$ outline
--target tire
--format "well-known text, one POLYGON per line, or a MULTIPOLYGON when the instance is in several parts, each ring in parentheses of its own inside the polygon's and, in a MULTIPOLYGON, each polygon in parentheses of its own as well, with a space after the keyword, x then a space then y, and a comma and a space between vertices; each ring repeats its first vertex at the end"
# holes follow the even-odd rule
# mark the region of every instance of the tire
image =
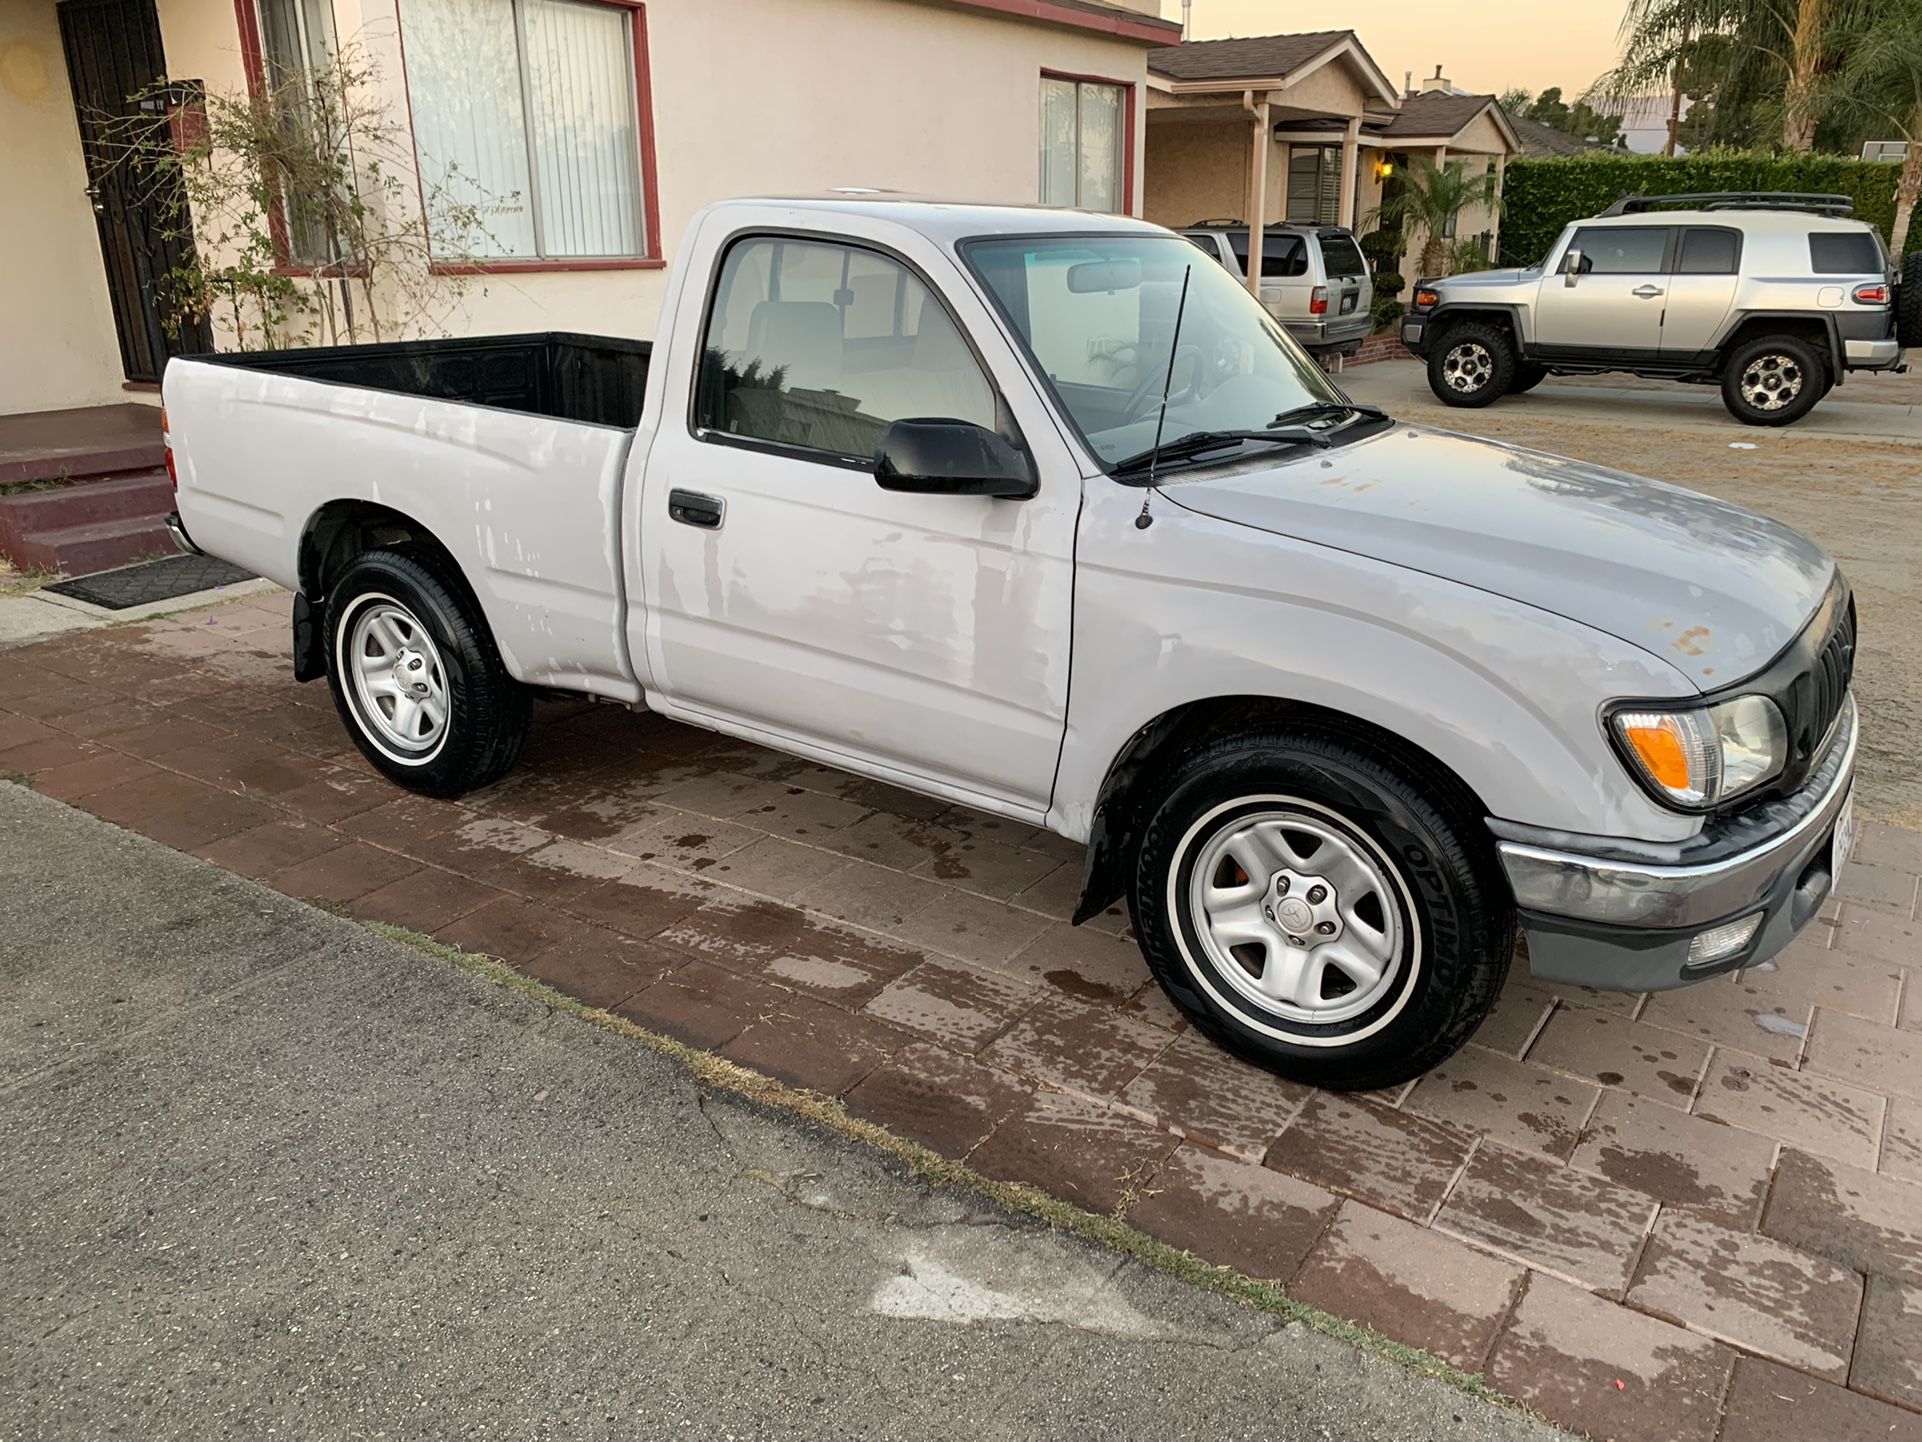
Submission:
POLYGON ((1521 362, 1516 367, 1514 376, 1508 394, 1521 394, 1532 390, 1548 377, 1549 372, 1547 367, 1540 364, 1521 362))
POLYGON ((412 548, 370 551, 354 561, 333 586, 327 611, 328 683, 343 723, 365 757, 388 778, 409 789, 437 797, 454 797, 497 781, 517 761, 526 739, 531 713, 531 694, 508 675, 486 624, 456 572, 434 553, 412 548))
POLYGON ((1464 1043, 1494 1006, 1513 956, 1514 908, 1471 810, 1413 779, 1392 754, 1313 732, 1273 731, 1213 743, 1182 759, 1142 836, 1130 896, 1132 918, 1150 968, 1173 1003, 1208 1037, 1248 1061, 1296 1081, 1339 1090, 1379 1089, 1405 1082, 1439 1063, 1464 1043))
POLYGON ((1721 388, 1726 409, 1742 423, 1760 426, 1785 426, 1802 418, 1826 393, 1830 385, 1826 362, 1808 342, 1792 336, 1763 336, 1737 345, 1730 351, 1724 366, 1721 388))
POLYGON ((1922 250, 1912 250, 1904 258, 1899 273, 1899 283, 1896 298, 1896 335, 1899 343, 1904 349, 1922 347, 1922 250))
POLYGON ((1446 405, 1463 408, 1479 408, 1489 405, 1511 390, 1518 361, 1508 332, 1499 326, 1477 322, 1467 322, 1449 329, 1428 359, 1427 374, 1432 392, 1446 405))

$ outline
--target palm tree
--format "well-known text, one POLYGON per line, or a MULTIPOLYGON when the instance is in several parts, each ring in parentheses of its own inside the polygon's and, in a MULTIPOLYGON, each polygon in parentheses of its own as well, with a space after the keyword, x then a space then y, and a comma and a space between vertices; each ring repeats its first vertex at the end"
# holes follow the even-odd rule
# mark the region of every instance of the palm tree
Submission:
POLYGON ((1415 157, 1400 175, 1398 189, 1369 215, 1377 225, 1391 229, 1420 229, 1424 238, 1419 271, 1424 277, 1442 274, 1447 260, 1447 227, 1461 211, 1472 206, 1493 207, 1499 198, 1499 178, 1492 165, 1471 173, 1468 160, 1457 158, 1438 166, 1427 157, 1415 157))
POLYGON ((1900 169, 1895 190, 1896 207, 1890 242, 1892 252, 1903 252, 1922 186, 1922 0, 1858 0, 1837 16, 1833 43, 1844 57, 1825 85, 1824 114, 1860 138, 1901 138, 1907 142, 1907 155, 1900 169))
POLYGON ((1707 59, 1719 62, 1718 84, 1738 90, 1766 89, 1781 96, 1781 143, 1785 148, 1806 154, 1812 149, 1827 80, 1844 58, 1836 47, 1835 13, 1853 0, 1629 0, 1623 24, 1625 46, 1622 60, 1607 82, 1611 93, 1628 94, 1652 88, 1669 89, 1679 66, 1701 71, 1707 59), (1725 42, 1707 48, 1698 42, 1710 36, 1725 42))

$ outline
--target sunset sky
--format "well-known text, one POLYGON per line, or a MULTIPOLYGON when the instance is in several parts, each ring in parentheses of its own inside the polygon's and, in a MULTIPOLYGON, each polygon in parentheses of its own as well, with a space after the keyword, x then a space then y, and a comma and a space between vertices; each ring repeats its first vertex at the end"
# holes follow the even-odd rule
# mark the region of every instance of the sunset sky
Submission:
MULTIPOLYGON (((1497 93, 1517 84, 1534 91, 1558 84, 1571 100, 1615 62, 1625 0, 1475 0, 1268 0, 1193 0, 1191 39, 1354 28, 1369 52, 1398 86, 1405 71, 1431 75, 1439 62, 1453 84, 1465 90, 1497 93)), ((1160 0, 1164 16, 1181 19, 1181 0, 1160 0)))

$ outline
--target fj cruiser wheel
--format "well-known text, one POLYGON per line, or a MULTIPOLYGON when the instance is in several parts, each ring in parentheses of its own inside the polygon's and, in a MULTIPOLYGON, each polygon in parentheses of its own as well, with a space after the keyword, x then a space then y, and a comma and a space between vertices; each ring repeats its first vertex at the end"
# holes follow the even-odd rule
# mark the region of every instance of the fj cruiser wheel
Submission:
POLYGON ((1809 343, 1792 336, 1760 337, 1737 346, 1730 352, 1723 371, 1722 392, 1726 408, 1738 419, 1749 425, 1784 426, 1802 418, 1829 389, 1826 364, 1809 343))
POLYGON ((1427 374, 1432 392, 1447 405, 1476 409, 1492 403, 1511 389, 1517 362, 1512 342, 1503 328, 1471 321, 1449 329, 1428 359, 1427 374))
POLYGON ((1509 390, 1509 394, 1521 394, 1530 391, 1540 384, 1549 374, 1548 367, 1539 364, 1522 362, 1517 364, 1509 390))
POLYGON ((1908 252, 1901 266, 1896 301, 1896 333, 1899 344, 1905 349, 1922 347, 1922 248, 1908 252))
POLYGON ((1377 1089, 1412 1079, 1450 1055, 1470 1036, 1494 1004, 1513 954, 1513 908, 1467 810, 1435 799, 1388 755, 1316 733, 1275 731, 1218 742, 1185 758, 1144 832, 1130 897, 1133 920, 1151 969, 1172 1001, 1205 1035, 1250 1062, 1299 1081, 1339 1089, 1377 1089))
POLYGON ((405 788, 449 798, 492 783, 513 766, 525 741, 531 710, 530 694, 507 674, 485 622, 459 582, 430 553, 414 550, 377 550, 359 557, 334 584, 328 607, 329 683, 338 711, 360 750, 378 770, 405 788))

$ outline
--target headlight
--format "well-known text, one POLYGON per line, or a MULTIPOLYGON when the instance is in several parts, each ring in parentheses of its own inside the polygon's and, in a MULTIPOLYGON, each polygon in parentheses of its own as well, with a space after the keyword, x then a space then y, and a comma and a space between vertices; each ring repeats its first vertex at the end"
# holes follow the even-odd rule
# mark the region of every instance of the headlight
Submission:
POLYGON ((1787 754, 1787 730, 1777 706, 1765 696, 1739 696, 1706 708, 1671 711, 1625 710, 1614 713, 1611 723, 1627 757, 1657 798, 1689 809, 1708 809, 1763 784, 1782 770, 1787 754))

